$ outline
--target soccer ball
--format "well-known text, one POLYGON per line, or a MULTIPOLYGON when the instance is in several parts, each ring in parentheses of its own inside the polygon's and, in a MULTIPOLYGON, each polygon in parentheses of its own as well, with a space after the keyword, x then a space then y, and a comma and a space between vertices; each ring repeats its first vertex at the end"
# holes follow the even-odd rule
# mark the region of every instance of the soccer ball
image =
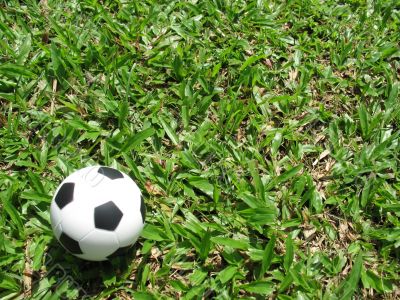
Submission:
POLYGON ((115 169, 102 166, 94 166, 81 169, 73 173, 62 182, 56 191, 51 203, 50 212, 52 228, 55 236, 62 246, 74 255, 80 258, 93 261, 100 261, 105 260, 119 253, 123 252, 134 244, 142 231, 145 219, 145 207, 142 195, 136 183, 127 175, 115 169))

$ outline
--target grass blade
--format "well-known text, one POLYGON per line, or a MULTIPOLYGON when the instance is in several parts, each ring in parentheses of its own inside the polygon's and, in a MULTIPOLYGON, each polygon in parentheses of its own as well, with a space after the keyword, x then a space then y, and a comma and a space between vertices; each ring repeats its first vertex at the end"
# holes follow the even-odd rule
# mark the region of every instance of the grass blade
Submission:
POLYGON ((288 235, 287 239, 286 237, 285 248, 286 252, 284 257, 284 261, 283 265, 286 272, 288 272, 292 264, 294 257, 294 250, 293 241, 290 235, 288 235))
POLYGON ((268 185, 267 190, 269 190, 276 186, 277 186, 287 181, 295 176, 302 170, 303 166, 303 164, 297 165, 299 166, 294 167, 280 175, 273 180, 268 185))
POLYGON ((125 152, 130 151, 135 149, 146 139, 150 137, 155 134, 155 129, 151 127, 152 128, 148 128, 142 131, 137 133, 128 139, 122 147, 120 151, 123 152, 125 152))
POLYGON ((361 272, 363 265, 363 257, 362 253, 359 253, 354 263, 351 271, 347 279, 340 285, 339 290, 339 294, 341 299, 347 300, 352 299, 353 294, 354 294, 358 287, 359 279, 360 281, 361 272))
POLYGON ((174 145, 178 145, 179 143, 179 139, 176 133, 172 128, 164 119, 165 118, 160 117, 159 119, 162 125, 162 126, 170 139, 174 145))
POLYGON ((369 120, 368 113, 364 104, 361 104, 358 110, 360 120, 360 124, 363 137, 367 137, 369 133, 369 120))
POLYGON ((269 241, 266 246, 264 250, 261 268, 260 267, 260 272, 258 277, 259 279, 262 278, 265 273, 269 268, 271 264, 274 254, 274 249, 276 240, 276 236, 274 235, 273 234, 271 238, 269 241))

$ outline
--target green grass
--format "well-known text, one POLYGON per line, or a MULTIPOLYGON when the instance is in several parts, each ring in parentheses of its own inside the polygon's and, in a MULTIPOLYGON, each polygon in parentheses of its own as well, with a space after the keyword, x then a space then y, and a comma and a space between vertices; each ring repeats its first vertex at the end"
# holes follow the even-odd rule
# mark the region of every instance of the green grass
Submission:
POLYGON ((101 299, 237 299, 394 299, 400 297, 400 102, 399 98, 400 64, 400 4, 397 0, 289 1, 113 1, 0 1, 0 298, 81 299, 84 295, 101 299), (66 253, 53 238, 49 221, 49 203, 58 184, 73 170, 96 164, 114 166, 134 177, 146 196, 147 224, 139 241, 129 255, 99 264, 81 261, 66 253))

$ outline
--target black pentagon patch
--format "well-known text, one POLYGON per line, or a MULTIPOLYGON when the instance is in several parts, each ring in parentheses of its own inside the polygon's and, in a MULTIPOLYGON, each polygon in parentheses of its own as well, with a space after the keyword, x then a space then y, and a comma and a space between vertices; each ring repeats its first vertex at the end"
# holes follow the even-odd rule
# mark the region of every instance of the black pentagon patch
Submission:
POLYGON ((130 248, 131 250, 132 245, 130 245, 128 246, 122 247, 118 248, 118 249, 108 256, 107 257, 108 259, 111 258, 124 255, 129 251, 130 248))
POLYGON ((75 183, 64 183, 59 190, 55 198, 55 201, 59 208, 61 209, 67 205, 69 203, 73 201, 73 196, 75 183))
POLYGON ((63 247, 69 251, 73 254, 83 254, 83 253, 80 247, 79 242, 71 238, 71 237, 64 233, 62 233, 59 240, 63 247))
POLYGON ((119 223, 122 218, 123 214, 119 208, 111 201, 108 202, 99 206, 95 208, 94 213, 95 227, 99 229, 102 229, 112 231, 116 229, 119 223))
POLYGON ((123 174, 117 170, 112 168, 106 167, 100 167, 97 172, 107 177, 112 180, 116 179, 123 178, 123 174))
POLYGON ((143 196, 141 194, 141 204, 140 209, 142 217, 142 221, 143 223, 145 222, 146 212, 146 207, 145 205, 143 196))

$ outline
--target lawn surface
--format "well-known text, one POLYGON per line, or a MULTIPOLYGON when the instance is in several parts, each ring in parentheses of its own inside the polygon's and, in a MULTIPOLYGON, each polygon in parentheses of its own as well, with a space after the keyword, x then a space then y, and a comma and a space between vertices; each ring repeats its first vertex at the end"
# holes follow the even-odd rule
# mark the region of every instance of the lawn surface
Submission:
POLYGON ((240 297, 250 299, 399 299, 400 293, 400 104, 399 96, 400 66, 400 4, 397 0, 256 1, 205 0, 201 1, 48 1, 6 1, 0 3, 0 298, 80 299, 84 296, 102 299, 231 299, 240 297), (135 248, 126 255, 101 264, 82 261, 66 253, 53 237, 49 217, 49 205, 57 185, 74 170, 96 164, 113 166, 134 177, 146 197, 147 224, 135 248))

